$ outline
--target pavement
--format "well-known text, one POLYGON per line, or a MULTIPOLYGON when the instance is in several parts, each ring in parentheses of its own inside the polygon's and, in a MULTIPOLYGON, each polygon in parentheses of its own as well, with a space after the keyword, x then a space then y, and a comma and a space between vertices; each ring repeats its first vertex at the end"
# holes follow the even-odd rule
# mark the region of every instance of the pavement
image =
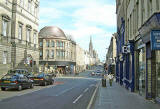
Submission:
POLYGON ((127 90, 122 86, 121 86, 117 83, 115 82, 114 81, 112 86, 109 86, 109 82, 107 79, 107 87, 102 87, 101 84, 100 84, 97 96, 95 103, 96 104, 94 104, 92 109, 160 109, 160 105, 158 104, 156 104, 148 100, 147 100, 143 97, 136 93, 133 93, 127 90))

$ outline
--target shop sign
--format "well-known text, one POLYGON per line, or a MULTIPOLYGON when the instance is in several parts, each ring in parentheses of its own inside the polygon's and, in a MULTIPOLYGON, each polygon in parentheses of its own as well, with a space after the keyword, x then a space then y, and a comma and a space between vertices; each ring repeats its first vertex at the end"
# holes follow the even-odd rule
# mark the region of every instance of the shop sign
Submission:
POLYGON ((160 30, 152 30, 151 33, 151 38, 150 36, 151 40, 151 50, 160 50, 160 30))

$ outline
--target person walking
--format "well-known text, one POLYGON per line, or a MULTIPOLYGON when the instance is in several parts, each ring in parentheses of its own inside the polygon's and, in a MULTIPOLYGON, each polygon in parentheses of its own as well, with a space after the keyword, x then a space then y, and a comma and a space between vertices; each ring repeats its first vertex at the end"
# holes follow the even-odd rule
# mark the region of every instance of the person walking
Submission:
POLYGON ((111 74, 108 75, 110 86, 112 86, 113 79, 113 75, 111 74))

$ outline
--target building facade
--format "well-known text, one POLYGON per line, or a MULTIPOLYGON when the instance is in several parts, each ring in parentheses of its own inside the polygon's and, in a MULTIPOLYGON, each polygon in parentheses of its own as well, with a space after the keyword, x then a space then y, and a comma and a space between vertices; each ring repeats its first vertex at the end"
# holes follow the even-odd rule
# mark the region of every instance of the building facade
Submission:
POLYGON ((36 70, 37 70, 38 63, 38 59, 36 55, 38 55, 38 20, 39 22, 38 16, 39 4, 39 0, 1 0, 0 3, 0 30, 1 35, 0 38, 1 39, 0 44, 0 59, 1 61, 0 66, 1 74, 7 73, 8 69, 25 68, 29 70, 29 71, 36 70))
POLYGON ((73 73, 75 73, 76 63, 76 45, 75 41, 72 40, 71 36, 66 36, 63 31, 59 28, 54 26, 47 26, 43 28, 42 28, 39 33, 39 51, 40 49, 39 57, 40 71, 45 72, 52 72, 56 71, 62 74, 73 73))
MULTIPOLYGON (((122 44, 121 48, 123 48, 122 57, 123 64, 125 67, 125 71, 122 67, 119 71, 118 66, 116 63, 117 77, 120 73, 119 72, 123 73, 122 81, 126 88, 131 88, 131 91, 135 91, 139 93, 141 95, 148 99, 155 99, 160 102, 160 73, 159 66, 160 68, 159 61, 159 52, 160 48, 159 47, 160 27, 159 23, 160 19, 160 1, 158 0, 120 0, 122 1, 117 0, 117 25, 118 23, 117 32, 118 34, 117 39, 123 37, 122 42, 124 41, 124 44, 122 44)), ((118 63, 120 59, 117 54, 117 63, 118 63)), ((117 46, 118 46, 121 41, 117 41, 117 46)))
POLYGON ((78 73, 83 71, 86 70, 85 59, 85 50, 83 49, 77 44, 76 47, 76 52, 77 50, 76 55, 76 72, 78 72, 78 73))
POLYGON ((106 66, 104 67, 108 67, 107 68, 108 73, 111 73, 115 75, 115 66, 116 52, 116 34, 115 32, 112 36, 108 50, 106 56, 106 63, 105 61, 106 66))
POLYGON ((94 50, 92 41, 92 37, 90 37, 89 48, 90 62, 91 67, 92 66, 98 64, 99 62, 98 54, 97 54, 96 50, 94 50))
POLYGON ((0 78, 3 74, 7 73, 7 72, 11 67, 11 63, 10 65, 11 61, 11 23, 12 19, 11 21, 12 17, 12 0, 7 1, 3 0, 1 0, 0 3, 0 78))

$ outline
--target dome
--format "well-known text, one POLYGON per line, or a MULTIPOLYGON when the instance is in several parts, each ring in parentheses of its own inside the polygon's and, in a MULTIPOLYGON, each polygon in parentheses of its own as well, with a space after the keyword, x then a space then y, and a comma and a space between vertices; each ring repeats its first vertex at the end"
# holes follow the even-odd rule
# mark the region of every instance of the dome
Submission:
POLYGON ((47 26, 43 28, 42 28, 39 33, 39 37, 41 38, 45 38, 58 37, 62 37, 66 38, 66 37, 64 33, 60 28, 53 26, 47 26))

